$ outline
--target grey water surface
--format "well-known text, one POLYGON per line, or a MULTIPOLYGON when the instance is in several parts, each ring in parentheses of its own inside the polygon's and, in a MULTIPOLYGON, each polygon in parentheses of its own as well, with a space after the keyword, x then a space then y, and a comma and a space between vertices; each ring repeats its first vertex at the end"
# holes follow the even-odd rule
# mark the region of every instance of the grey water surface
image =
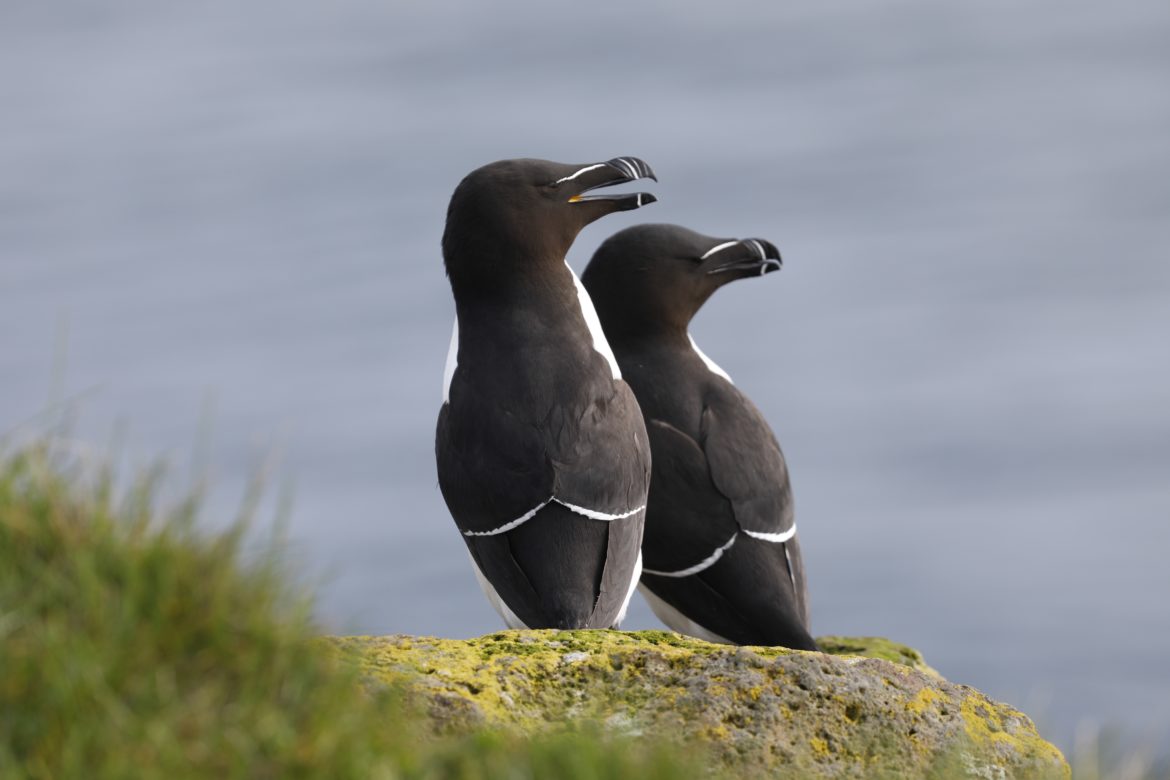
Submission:
MULTIPOLYGON (((437 489, 431 442, 453 309, 438 250, 448 195, 465 172, 492 159, 527 155, 581 163, 636 154, 657 169, 659 204, 587 227, 568 258, 579 272, 605 236, 637 221, 674 221, 717 236, 764 235, 782 248, 784 272, 724 288, 698 316, 691 331, 773 422, 791 465, 818 633, 883 634, 916 646, 945 674, 1024 708, 1066 749, 1079 729, 1110 723, 1155 746, 1170 744, 1170 104, 1170 6, 1162 0, 1109 3, 1029 2, 658 3, 285 2, 49 4, 0 0, 0 437, 32 436, 63 402, 75 418, 68 435, 144 463, 161 453, 183 471, 211 464, 210 525, 232 511, 254 466, 276 452, 275 480, 295 490, 288 532, 291 560, 322 587, 318 613, 332 631, 470 636, 497 628, 437 489)), ((657 625, 639 599, 627 627, 657 625)))

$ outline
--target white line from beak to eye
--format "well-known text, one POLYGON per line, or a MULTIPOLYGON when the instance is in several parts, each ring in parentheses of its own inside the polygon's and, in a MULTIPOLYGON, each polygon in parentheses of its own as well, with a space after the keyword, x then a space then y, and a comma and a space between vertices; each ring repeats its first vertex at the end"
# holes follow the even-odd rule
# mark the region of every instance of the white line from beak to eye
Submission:
POLYGON ((568 176, 562 178, 555 181, 554 184, 558 184, 575 179, 577 177, 589 171, 604 167, 605 167, 605 163, 598 163, 583 168, 568 176))
POLYGON ((729 241, 718 245, 709 250, 699 258, 700 260, 704 260, 715 253, 741 242, 737 241, 729 241))

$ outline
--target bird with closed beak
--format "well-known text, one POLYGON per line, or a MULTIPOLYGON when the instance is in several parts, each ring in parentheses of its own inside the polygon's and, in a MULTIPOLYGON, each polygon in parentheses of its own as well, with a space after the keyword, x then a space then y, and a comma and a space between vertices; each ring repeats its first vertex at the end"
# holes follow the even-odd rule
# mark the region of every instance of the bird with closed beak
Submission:
POLYGON ((732 280, 761 277, 782 267, 778 249, 765 239, 715 239, 676 225, 641 225, 618 232, 598 248, 582 278, 596 307, 606 336, 641 407, 650 439, 653 463, 644 540, 641 589, 656 615, 675 631, 717 642, 817 649, 809 631, 807 584, 796 529, 788 470, 775 436, 755 404, 733 384, 729 375, 699 349, 688 330, 692 318, 715 291, 732 280))

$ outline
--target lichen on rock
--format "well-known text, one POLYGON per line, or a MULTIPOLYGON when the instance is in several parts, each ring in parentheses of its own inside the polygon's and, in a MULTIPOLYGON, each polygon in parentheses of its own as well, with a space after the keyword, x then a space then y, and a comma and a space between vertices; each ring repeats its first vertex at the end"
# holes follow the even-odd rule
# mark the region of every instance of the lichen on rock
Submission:
POLYGON ((717 645, 663 631, 503 631, 468 640, 402 636, 333 638, 338 649, 355 660, 371 680, 400 686, 427 711, 435 731, 456 733, 486 727, 533 733, 579 722, 599 723, 613 732, 689 742, 706 741, 719 762, 739 773, 774 772, 813 777, 1069 777, 1068 767, 1059 751, 1039 736, 1027 716, 972 689, 943 680, 913 649, 879 638, 826 637, 818 640, 825 652, 717 645))

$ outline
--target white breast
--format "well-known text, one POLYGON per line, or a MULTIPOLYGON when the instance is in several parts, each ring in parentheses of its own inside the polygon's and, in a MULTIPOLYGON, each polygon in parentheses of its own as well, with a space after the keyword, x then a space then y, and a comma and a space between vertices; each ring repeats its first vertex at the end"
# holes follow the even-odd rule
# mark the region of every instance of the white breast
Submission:
POLYGON ((730 376, 717 364, 706 355, 698 346, 691 335, 688 332, 688 336, 692 348, 710 371, 724 378, 730 383, 735 384, 730 376))
POLYGON ((621 379, 621 373, 615 356, 605 337, 600 321, 590 297, 582 283, 575 273, 566 261, 566 265, 575 283, 579 304, 587 326, 591 335, 594 349, 606 359, 610 366, 613 379, 621 379))
POLYGON ((454 323, 445 366, 443 380, 443 403, 449 402, 449 393, 452 380, 457 366, 458 346, 459 342, 458 319, 456 319, 454 323))

